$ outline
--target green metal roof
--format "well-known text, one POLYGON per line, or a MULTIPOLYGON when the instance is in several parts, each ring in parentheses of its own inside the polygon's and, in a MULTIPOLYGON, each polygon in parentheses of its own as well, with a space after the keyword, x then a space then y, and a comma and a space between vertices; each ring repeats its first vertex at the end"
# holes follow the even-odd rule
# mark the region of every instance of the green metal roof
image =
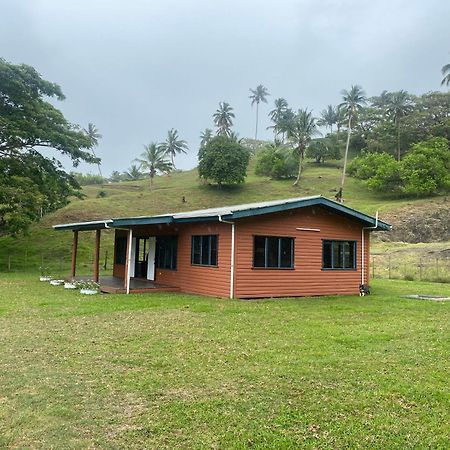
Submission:
POLYGON ((161 215, 109 219, 101 221, 85 222, 55 225, 54 230, 91 230, 105 228, 127 228, 142 225, 196 222, 228 220, 235 220, 267 214, 313 206, 321 206, 338 214, 355 219, 361 222, 366 226, 371 227, 377 225, 377 230, 391 230, 390 225, 373 217, 331 200, 322 196, 296 198, 238 205, 161 215))

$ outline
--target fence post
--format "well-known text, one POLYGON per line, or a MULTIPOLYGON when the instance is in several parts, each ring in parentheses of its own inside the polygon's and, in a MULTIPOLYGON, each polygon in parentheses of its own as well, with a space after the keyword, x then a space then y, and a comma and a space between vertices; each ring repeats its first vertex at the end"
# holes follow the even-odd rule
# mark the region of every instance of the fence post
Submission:
POLYGON ((108 250, 106 250, 105 253, 104 268, 104 270, 107 270, 108 254, 108 250))
POLYGON ((11 270, 11 256, 12 255, 8 254, 8 272, 12 271, 11 270))
POLYGON ((439 275, 439 259, 440 258, 436 257, 436 277, 440 276, 439 275))
POLYGON ((376 257, 372 256, 372 277, 374 280, 375 276, 375 258, 376 257))
POLYGON ((419 263, 419 278, 421 282, 422 280, 422 270, 423 266, 422 262, 422 258, 420 258, 419 263))
POLYGON ((391 257, 389 254, 388 261, 388 278, 391 279, 391 257))

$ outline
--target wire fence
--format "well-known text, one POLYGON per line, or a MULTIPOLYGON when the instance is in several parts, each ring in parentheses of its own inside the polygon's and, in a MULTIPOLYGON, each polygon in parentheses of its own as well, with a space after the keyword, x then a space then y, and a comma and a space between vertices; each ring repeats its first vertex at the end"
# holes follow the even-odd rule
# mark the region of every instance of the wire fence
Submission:
MULTIPOLYGON (((64 251, 50 251, 38 253, 28 253, 26 250, 22 252, 8 252, 0 255, 0 272, 39 272, 61 277, 67 276, 70 272, 71 266, 71 256, 70 252, 64 251)), ((89 257, 81 256, 77 258, 77 273, 85 275, 92 273, 94 261, 93 255, 89 257)), ((111 256, 111 252, 107 249, 100 253, 100 269, 102 273, 108 273, 112 271, 113 262, 111 256)))
POLYGON ((428 281, 446 283, 450 283, 450 255, 425 255, 417 256, 393 254, 372 254, 370 264, 370 274, 372 278, 401 279, 415 281, 428 281))

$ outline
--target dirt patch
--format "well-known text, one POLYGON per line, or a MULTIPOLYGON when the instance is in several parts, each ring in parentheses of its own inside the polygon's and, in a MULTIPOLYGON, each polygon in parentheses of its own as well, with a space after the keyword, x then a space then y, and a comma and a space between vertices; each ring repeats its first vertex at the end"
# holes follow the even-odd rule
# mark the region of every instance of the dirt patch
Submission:
POLYGON ((377 237, 383 241, 416 243, 423 242, 442 242, 450 240, 450 200, 446 198, 440 203, 430 203, 418 206, 404 208, 393 213, 384 215, 382 219, 394 226, 390 232, 385 232, 377 233, 377 237))

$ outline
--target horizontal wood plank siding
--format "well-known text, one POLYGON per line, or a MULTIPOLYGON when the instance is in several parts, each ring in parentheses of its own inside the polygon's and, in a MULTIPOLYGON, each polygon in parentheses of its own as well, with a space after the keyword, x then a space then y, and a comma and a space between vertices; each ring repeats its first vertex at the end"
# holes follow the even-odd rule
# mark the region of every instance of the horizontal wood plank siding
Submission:
MULTIPOLYGON (((235 295, 240 298, 328 295, 331 294, 358 294, 361 280, 361 224, 320 207, 312 207, 303 209, 239 220, 236 226, 236 256, 235 295), (253 262, 253 241, 254 235, 269 236, 280 236, 293 237, 295 241, 294 269, 268 269, 252 268, 253 262), (322 270, 322 239, 353 240, 357 242, 357 270, 322 270), (296 228, 320 229, 320 231, 301 231, 296 228)), ((367 264, 369 256, 369 233, 366 231, 365 250, 367 264)))

